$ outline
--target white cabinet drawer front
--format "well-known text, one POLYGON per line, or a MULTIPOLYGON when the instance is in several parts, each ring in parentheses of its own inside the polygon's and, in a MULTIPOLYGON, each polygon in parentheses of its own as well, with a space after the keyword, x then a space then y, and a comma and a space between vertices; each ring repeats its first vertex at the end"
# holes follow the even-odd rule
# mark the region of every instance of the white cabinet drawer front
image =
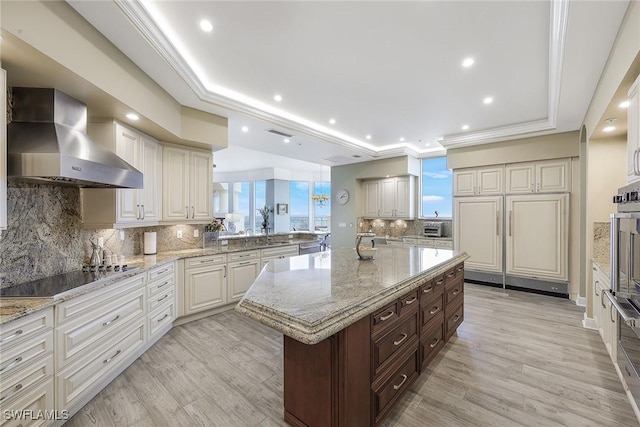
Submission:
POLYGON ((137 275, 106 287, 72 299, 61 303, 56 306, 56 325, 59 325, 68 320, 74 319, 84 315, 89 314, 93 317, 99 316, 104 310, 105 305, 117 298, 129 294, 134 290, 144 285, 144 275, 137 275))
POLYGON ((3 354, 6 346, 15 344, 19 342, 25 341, 45 330, 53 327, 53 308, 49 308, 2 325, 0 332, 0 350, 3 354))
POLYGON ((167 275, 171 275, 175 273, 175 262, 170 262, 172 263, 165 264, 148 271, 148 279, 149 283, 162 278, 167 275))
POLYGON ((250 251, 245 251, 233 253, 228 254, 228 260, 231 261, 237 261, 250 259, 254 259, 258 258, 260 254, 259 250, 254 250, 250 251))
POLYGON ((20 370, 10 377, 3 380, 0 386, 0 404, 3 408, 6 402, 12 399, 17 399, 31 392, 37 386, 39 381, 49 376, 53 379, 53 367, 54 363, 52 354, 48 354, 47 356, 39 358, 34 362, 20 370))
POLYGON ((163 277, 159 280, 154 282, 147 285, 148 292, 147 293, 149 300, 159 295, 161 296, 170 290, 175 289, 175 275, 171 274, 173 275, 163 277))
POLYGON ((453 242, 450 240, 435 240, 434 242, 434 246, 438 248, 445 248, 452 249, 453 247, 453 242))
POLYGON ((99 381, 100 377, 116 367, 145 342, 145 318, 140 318, 122 334, 120 334, 100 347, 100 349, 78 360, 56 373, 56 401, 58 409, 67 409, 73 405, 77 399, 81 398, 93 385, 99 381))
POLYGON ((97 317, 92 316, 79 319, 64 326, 56 329, 56 353, 57 367, 61 368, 73 357, 79 353, 92 348, 93 344, 103 339, 106 334, 117 332, 132 319, 144 313, 144 289, 139 289, 125 299, 121 299, 110 305, 107 312, 97 317))
POLYGON ((209 265, 222 263, 226 263, 226 255, 218 255, 198 257, 190 258, 185 260, 185 269, 200 267, 209 265))
POLYGON ((298 246, 296 245, 294 246, 290 246, 271 248, 261 250, 261 256, 264 257, 277 258, 281 256, 285 257, 298 255, 298 246))
POLYGON ((158 307, 162 305, 167 303, 167 301, 175 302, 175 294, 173 288, 168 288, 164 291, 148 299, 148 312, 152 311, 158 307))
POLYGON ((29 392, 14 398, 9 399, 6 403, 2 402, 2 408, 3 412, 0 425, 3 427, 28 427, 45 425, 50 424, 50 420, 55 419, 56 415, 60 420, 64 414, 63 412, 54 413, 54 389, 53 378, 41 383, 29 392), (10 411, 7 415, 4 412, 5 410, 10 411), (29 418, 29 414, 33 414, 32 419, 29 418), (23 419, 20 419, 18 414, 22 415, 23 419), (8 415, 10 420, 4 419, 8 415), (11 417, 12 413, 17 416, 11 417), (45 419, 48 415, 49 420, 45 419))
POLYGON ((154 336, 156 332, 157 332, 167 324, 171 323, 175 318, 175 305, 173 302, 166 306, 161 307, 149 316, 149 324, 148 329, 150 338, 154 336))
POLYGON ((0 371, 0 379, 3 383, 8 376, 13 375, 31 362, 44 355, 53 351, 53 331, 51 330, 34 337, 28 341, 3 349, 1 354, 0 371))

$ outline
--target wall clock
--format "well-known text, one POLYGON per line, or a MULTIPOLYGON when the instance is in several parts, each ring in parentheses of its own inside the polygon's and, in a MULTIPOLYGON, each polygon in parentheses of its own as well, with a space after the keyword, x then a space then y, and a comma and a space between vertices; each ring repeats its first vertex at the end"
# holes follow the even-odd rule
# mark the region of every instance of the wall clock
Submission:
POLYGON ((336 196, 336 202, 341 205, 343 205, 347 203, 349 199, 349 194, 347 190, 345 189, 341 189, 337 191, 336 196))

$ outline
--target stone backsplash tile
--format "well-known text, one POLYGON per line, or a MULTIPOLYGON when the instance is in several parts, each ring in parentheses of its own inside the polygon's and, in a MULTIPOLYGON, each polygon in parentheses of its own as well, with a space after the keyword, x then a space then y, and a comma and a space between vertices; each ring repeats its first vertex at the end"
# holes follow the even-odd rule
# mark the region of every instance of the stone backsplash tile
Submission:
POLYGON ((610 254, 610 222, 594 222, 593 229, 594 238, 592 251, 593 249, 592 257, 597 260, 609 260, 610 254))
MULTIPOLYGON (((372 232, 379 236, 385 236, 397 238, 405 236, 422 236, 423 230, 422 231, 423 223, 428 220, 401 220, 365 219, 361 217, 358 220, 358 232, 372 232)), ((443 224, 443 237, 452 237, 452 219, 439 219, 443 224)))

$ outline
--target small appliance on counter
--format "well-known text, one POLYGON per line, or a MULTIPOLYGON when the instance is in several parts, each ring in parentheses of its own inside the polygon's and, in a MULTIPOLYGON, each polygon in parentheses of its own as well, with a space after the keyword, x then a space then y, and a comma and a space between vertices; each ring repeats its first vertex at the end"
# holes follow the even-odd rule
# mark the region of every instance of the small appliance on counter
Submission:
POLYGON ((618 194, 613 197, 613 201, 617 206, 617 213, 611 215, 611 291, 604 293, 618 313, 617 356, 617 361, 629 389, 636 402, 640 407, 640 183, 635 183, 619 189, 618 194))
POLYGON ((443 221, 427 221, 423 223, 423 237, 443 237, 443 221))
POLYGON ((157 232, 144 232, 144 255, 155 255, 157 252, 157 232))

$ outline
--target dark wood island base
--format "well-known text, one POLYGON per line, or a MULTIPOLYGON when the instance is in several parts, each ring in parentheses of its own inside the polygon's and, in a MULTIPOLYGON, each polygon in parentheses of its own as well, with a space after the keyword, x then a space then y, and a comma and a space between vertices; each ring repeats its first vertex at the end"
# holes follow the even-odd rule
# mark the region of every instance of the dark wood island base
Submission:
POLYGON ((387 417, 403 394, 415 381, 460 325, 464 317, 463 284, 464 272, 462 262, 442 275, 429 280, 390 304, 315 345, 308 345, 284 335, 284 421, 297 427, 351 426, 377 426, 387 417))

